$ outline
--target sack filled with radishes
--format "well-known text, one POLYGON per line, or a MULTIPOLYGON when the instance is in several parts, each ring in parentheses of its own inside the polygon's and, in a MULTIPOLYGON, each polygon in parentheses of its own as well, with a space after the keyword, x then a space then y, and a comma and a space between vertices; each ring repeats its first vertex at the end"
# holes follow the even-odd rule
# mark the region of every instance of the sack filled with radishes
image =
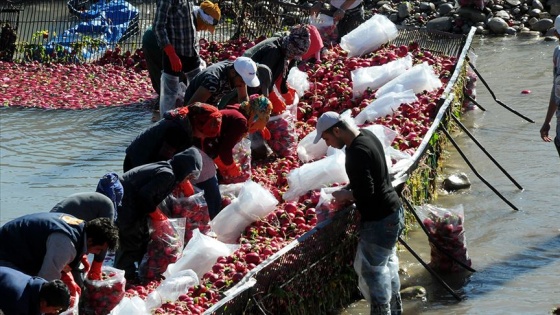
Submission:
POLYGON ((447 272, 456 272, 463 269, 458 261, 470 267, 472 262, 468 256, 464 227, 464 210, 462 205, 451 209, 442 208, 431 205, 424 205, 417 208, 420 217, 430 236, 431 258, 430 265, 434 268, 447 272), (442 253, 438 247, 451 255, 453 259, 442 253), (431 242, 437 242, 437 246, 431 242))
POLYGON ((246 137, 239 142, 235 145, 232 151, 233 158, 234 162, 241 167, 241 175, 233 177, 227 176, 223 174, 220 183, 224 184, 228 184, 237 183, 243 182, 251 178, 251 141, 246 137))
POLYGON ((271 116, 267 124, 267 128, 270 133, 270 138, 267 142, 272 151, 279 157, 286 157, 298 154, 297 153, 298 137, 295 125, 296 117, 294 113, 294 109, 297 110, 297 104, 286 107, 288 108, 285 111, 279 115, 271 116))
POLYGON ((188 243, 193 234, 193 230, 198 229, 203 233, 207 233, 210 229, 209 223, 210 219, 206 200, 204 196, 204 191, 201 191, 191 196, 187 197, 176 198, 174 208, 180 208, 180 217, 185 218, 185 223, 184 244, 188 243))
POLYGON ((174 219, 168 219, 160 221, 149 219, 149 229, 150 239, 147 246, 147 250, 139 266, 139 277, 145 281, 149 281, 161 278, 162 273, 166 270, 168 265, 177 261, 180 257, 184 244, 185 218, 176 218, 174 219))
POLYGON ((321 188, 319 201, 316 206, 317 223, 319 223, 333 217, 338 207, 334 202, 334 199, 332 193, 341 189, 341 187, 328 187, 326 188, 321 188))
POLYGON ((84 308, 88 314, 102 315, 109 314, 112 309, 117 305, 118 305, 125 295, 125 290, 126 280, 124 276, 125 271, 108 266, 102 266, 101 280, 92 280, 87 277, 84 281, 84 308))

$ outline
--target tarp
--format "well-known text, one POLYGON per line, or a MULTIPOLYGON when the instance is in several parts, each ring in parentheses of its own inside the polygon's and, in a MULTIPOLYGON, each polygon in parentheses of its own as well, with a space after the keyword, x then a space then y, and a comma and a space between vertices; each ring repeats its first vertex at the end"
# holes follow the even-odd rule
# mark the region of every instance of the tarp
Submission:
POLYGON ((99 40, 100 45, 94 48, 90 47, 83 47, 80 53, 83 58, 87 60, 103 53, 107 48, 115 45, 121 40, 133 23, 137 23, 139 10, 126 1, 122 0, 101 0, 94 4, 86 11, 80 12, 80 22, 56 37, 46 45, 47 53, 50 54, 55 51, 59 53, 72 53, 73 48, 72 43, 79 42, 87 42, 86 37, 93 39, 99 40))

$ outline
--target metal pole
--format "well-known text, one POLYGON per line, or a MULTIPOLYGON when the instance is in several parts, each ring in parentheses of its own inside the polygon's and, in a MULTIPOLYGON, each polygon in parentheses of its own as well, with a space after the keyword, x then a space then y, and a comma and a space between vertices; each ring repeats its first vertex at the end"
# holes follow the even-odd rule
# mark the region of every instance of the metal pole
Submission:
POLYGON ((523 187, 512 178, 508 173, 494 158, 491 154, 486 151, 486 150, 474 136, 459 120, 455 115, 451 114, 451 116, 453 119, 459 126, 477 145, 494 163, 512 182, 513 184, 521 190, 523 190, 523 187))
POLYGON ((480 180, 482 181, 493 191, 505 202, 516 211, 519 211, 519 209, 509 201, 501 194, 487 181, 482 177, 470 162, 466 156, 464 154, 458 145, 451 136, 446 129, 442 127, 443 128, 440 128, 448 138, 453 145, 457 150, 471 169, 480 180))
POLYGON ((449 292, 459 301, 463 300, 462 299, 435 271, 427 264, 426 264, 418 254, 399 236, 399 242, 419 261, 437 280, 445 289, 449 292))
POLYGON ((468 94, 466 93, 463 94, 473 103, 479 107, 482 111, 486 111, 486 109, 480 105, 477 101, 468 94))
POLYGON ((489 86, 482 77, 473 64, 469 61, 470 66, 480 79, 482 82, 486 87, 496 102, 501 105, 508 110, 519 116, 529 122, 534 123, 535 123, 535 121, 521 114, 504 103, 497 99, 493 91, 491 90, 489 86))

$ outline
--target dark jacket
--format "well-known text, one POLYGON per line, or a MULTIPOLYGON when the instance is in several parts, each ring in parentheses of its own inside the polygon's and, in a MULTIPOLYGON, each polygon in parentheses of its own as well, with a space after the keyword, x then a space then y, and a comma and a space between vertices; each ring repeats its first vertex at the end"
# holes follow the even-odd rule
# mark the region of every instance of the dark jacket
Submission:
POLYGON ((357 208, 360 212, 362 221, 375 221, 380 220, 399 209, 401 205, 400 199, 391 182, 385 158, 384 150, 382 144, 378 139, 371 131, 362 129, 360 133, 346 149, 346 171, 350 181, 348 188, 352 190, 357 208))
MULTIPOLYGON (((282 47, 283 37, 272 37, 261 42, 245 51, 243 55, 252 59, 255 63, 265 65, 271 70, 272 76, 271 75, 272 84, 275 84, 281 77, 280 93, 287 93, 287 86, 286 84, 288 72, 284 73, 286 55, 282 47)), ((287 68, 293 67, 296 64, 292 61, 287 68)))
POLYGON ((136 167, 123 174, 120 180, 123 186, 125 192, 122 203, 122 206, 118 207, 118 215, 117 220, 119 227, 132 225, 132 223, 142 219, 147 215, 155 210, 158 205, 171 193, 177 184, 190 174, 197 171, 199 172, 202 167, 202 162, 200 154, 196 148, 189 148, 177 154, 170 160, 148 164, 136 167))
POLYGON ((224 164, 229 165, 233 162, 233 158, 232 151, 236 144, 241 141, 244 135, 248 133, 247 119, 239 110, 239 104, 234 105, 228 105, 225 109, 219 110, 222 114, 222 123, 220 133, 218 137, 210 138, 206 138, 202 144, 200 139, 196 138, 194 139, 195 145, 213 159, 219 156, 224 164))
POLYGON ((145 130, 134 139, 126 150, 127 157, 129 161, 129 167, 132 168, 146 164, 161 161, 165 161, 169 159, 175 154, 184 150, 192 146, 192 128, 189 119, 173 118, 165 112, 162 119, 150 127, 145 130))
POLYGON ((40 302, 39 295, 42 285, 48 281, 38 277, 32 277, 14 269, 6 267, 0 267, 0 310, 6 315, 40 315, 40 302))
POLYGON ((23 272, 30 275, 37 275, 41 269, 44 257, 47 251, 46 242, 49 236, 54 233, 61 233, 67 236, 76 249, 76 257, 69 265, 73 268, 77 267, 83 255, 86 251, 85 245, 85 238, 84 221, 67 214, 46 212, 26 215, 8 222, 0 228, 0 260, 4 260, 10 262, 23 272))

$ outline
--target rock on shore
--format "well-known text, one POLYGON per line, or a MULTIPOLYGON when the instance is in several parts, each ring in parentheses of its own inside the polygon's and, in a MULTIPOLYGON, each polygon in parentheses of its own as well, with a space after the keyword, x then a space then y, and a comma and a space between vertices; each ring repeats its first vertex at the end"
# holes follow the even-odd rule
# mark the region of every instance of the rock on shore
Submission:
MULTIPOLYGON (((364 3, 368 17, 372 14, 385 14, 394 24, 429 28, 441 31, 462 34, 468 33, 473 25, 476 29, 477 34, 506 36, 511 35, 520 35, 529 37, 544 36, 551 40, 555 40, 553 29, 554 18, 560 14, 560 0, 434 0, 430 1, 414 0, 404 2, 396 0, 365 0, 364 3)), ((309 1, 301 4, 309 7, 313 1, 309 1)))

